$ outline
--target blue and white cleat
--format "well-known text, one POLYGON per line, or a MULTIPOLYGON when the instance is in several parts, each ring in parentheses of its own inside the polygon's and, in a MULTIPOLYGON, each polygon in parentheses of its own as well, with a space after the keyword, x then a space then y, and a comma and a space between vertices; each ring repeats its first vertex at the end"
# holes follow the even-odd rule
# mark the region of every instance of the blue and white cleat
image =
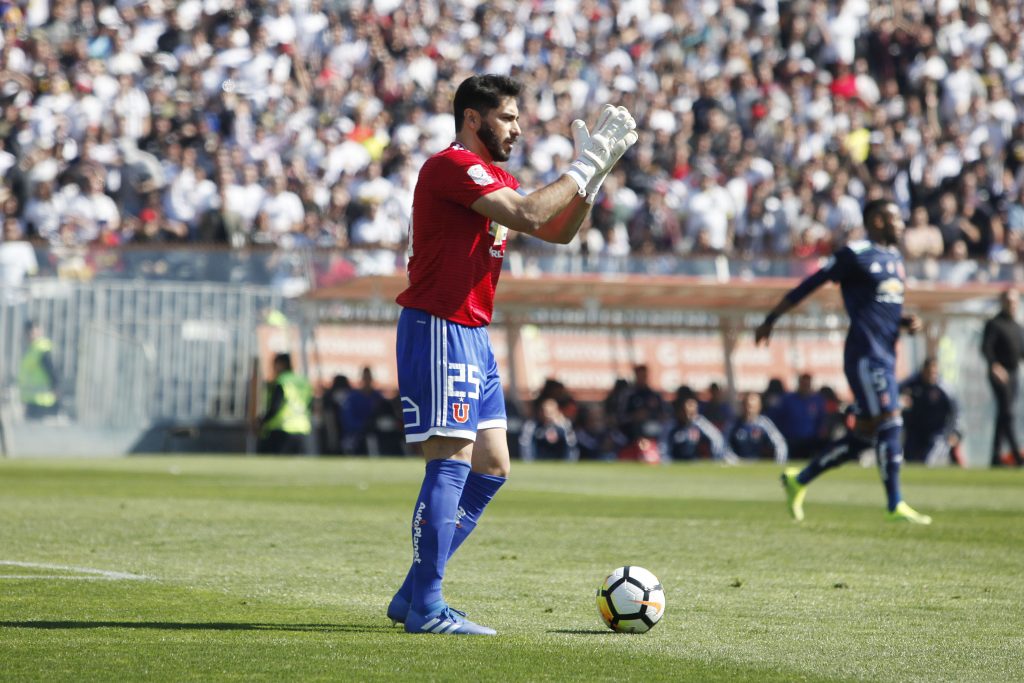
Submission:
POLYGON ((396 593, 387 607, 386 617, 392 620, 392 626, 394 626, 405 623, 410 607, 410 602, 400 595, 396 593))
POLYGON ((421 615, 411 609, 408 612, 404 626, 406 633, 431 633, 449 635, 496 635, 496 631, 488 627, 479 625, 466 619, 464 613, 451 608, 446 605, 426 616, 421 615))

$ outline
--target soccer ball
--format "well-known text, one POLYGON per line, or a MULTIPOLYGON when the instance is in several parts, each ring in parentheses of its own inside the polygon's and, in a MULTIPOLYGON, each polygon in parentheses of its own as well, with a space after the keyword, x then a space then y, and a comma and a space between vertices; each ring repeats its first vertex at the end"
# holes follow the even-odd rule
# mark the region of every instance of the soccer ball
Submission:
POLYGON ((643 633, 654 627, 663 616, 666 604, 664 591, 660 582, 649 570, 636 566, 624 566, 613 571, 597 590, 596 601, 600 616, 607 626, 616 632, 643 633))

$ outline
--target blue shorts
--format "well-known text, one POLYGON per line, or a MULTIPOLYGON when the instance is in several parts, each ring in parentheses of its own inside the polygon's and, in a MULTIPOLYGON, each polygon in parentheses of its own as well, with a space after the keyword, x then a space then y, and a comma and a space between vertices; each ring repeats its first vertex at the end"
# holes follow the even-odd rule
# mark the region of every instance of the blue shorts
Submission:
POLYGON ((847 358, 844 364, 844 370, 855 399, 856 414, 868 417, 876 417, 884 413, 900 410, 899 390, 895 375, 894 363, 887 360, 866 356, 857 358, 847 358))
POLYGON ((451 322, 420 310, 402 309, 398 322, 396 346, 399 390, 402 403, 406 442, 423 442, 431 436, 455 437, 475 440, 478 429, 507 428, 505 405, 500 377, 486 327, 470 327, 451 322))

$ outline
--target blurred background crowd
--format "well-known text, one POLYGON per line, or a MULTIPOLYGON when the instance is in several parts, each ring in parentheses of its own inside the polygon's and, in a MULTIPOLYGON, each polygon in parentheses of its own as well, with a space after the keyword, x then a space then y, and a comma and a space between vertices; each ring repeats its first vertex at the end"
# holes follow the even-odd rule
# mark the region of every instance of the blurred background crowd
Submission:
MULTIPOLYGON (((801 372, 792 385, 781 377, 771 379, 762 392, 745 392, 733 400, 718 382, 705 387, 678 386, 669 397, 653 385, 647 365, 634 365, 632 379, 619 378, 600 401, 580 401, 565 384, 550 378, 527 403, 507 394, 508 436, 511 456, 525 460, 619 460, 657 464, 711 459, 732 465, 751 460, 770 460, 777 463, 809 459, 853 424, 853 407, 843 402, 832 387, 818 383, 813 374, 801 372)), ((407 453, 410 448, 403 440, 401 399, 377 386, 370 368, 365 368, 356 384, 339 374, 321 398, 318 441, 322 454, 387 455, 407 453)), ((952 389, 940 380, 937 359, 927 357, 921 367, 902 379, 899 389, 903 417, 906 460, 931 466, 965 462, 959 446, 963 437, 960 402, 952 389)))
MULTIPOLYGON (((506 72, 527 83, 521 107, 524 136, 509 164, 527 189, 552 181, 572 158, 569 123, 613 100, 634 111, 643 136, 605 185, 588 230, 567 249, 606 255, 722 254, 745 257, 814 257, 862 234, 860 207, 873 196, 891 193, 907 216, 906 256, 964 264, 941 276, 967 278, 1024 257, 1024 68, 1021 4, 1004 0, 877 2, 866 0, 610 0, 458 1, 220 0, 4 0, 0 2, 0 204, 5 240, 35 239, 60 248, 194 242, 293 248, 362 246, 357 266, 365 274, 400 269, 416 174, 423 160, 453 138, 453 88, 470 72, 506 72)), ((521 237, 511 249, 543 249, 521 237)))

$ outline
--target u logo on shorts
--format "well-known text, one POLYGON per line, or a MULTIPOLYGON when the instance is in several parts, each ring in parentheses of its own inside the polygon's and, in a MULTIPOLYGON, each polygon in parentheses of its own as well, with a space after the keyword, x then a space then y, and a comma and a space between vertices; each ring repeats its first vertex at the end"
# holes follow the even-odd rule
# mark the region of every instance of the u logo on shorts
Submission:
POLYGON ((462 424, 468 421, 470 413, 470 406, 466 403, 452 403, 453 419, 458 423, 462 424))

